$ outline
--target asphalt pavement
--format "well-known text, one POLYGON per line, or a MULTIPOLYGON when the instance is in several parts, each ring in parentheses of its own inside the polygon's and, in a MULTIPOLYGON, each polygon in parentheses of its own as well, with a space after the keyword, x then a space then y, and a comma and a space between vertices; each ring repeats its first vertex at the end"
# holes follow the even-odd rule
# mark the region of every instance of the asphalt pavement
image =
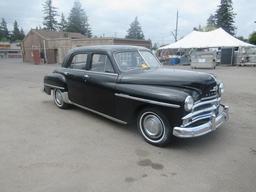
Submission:
MULTIPOLYGON (((124 126, 75 107, 68 110, 58 109, 54 104, 51 97, 41 92, 43 76, 51 72, 58 65, 36 65, 23 63, 19 60, 0 60, 0 192, 89 192, 93 191, 98 192, 144 191, 151 192, 161 191, 182 192, 186 191, 195 192, 256 192, 256 71, 256 67, 219 67, 215 70, 200 70, 214 74, 225 83, 224 103, 230 106, 230 119, 228 123, 213 133, 195 139, 176 139, 168 148, 160 148, 147 144, 137 132, 133 126, 124 126)), ((192 70, 188 67, 174 66, 177 68, 192 70)))

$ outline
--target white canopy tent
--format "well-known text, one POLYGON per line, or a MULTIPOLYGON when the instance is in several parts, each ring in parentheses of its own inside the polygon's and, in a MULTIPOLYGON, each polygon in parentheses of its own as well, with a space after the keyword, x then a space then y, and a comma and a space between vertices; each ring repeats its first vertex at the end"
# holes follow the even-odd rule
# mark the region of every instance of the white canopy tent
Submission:
POLYGON ((254 45, 244 42, 234 37, 225 31, 221 28, 208 32, 204 32, 194 31, 190 33, 186 36, 180 40, 176 42, 159 48, 159 50, 168 49, 182 49, 201 48, 211 48, 224 47, 228 48, 229 47, 255 47, 254 45))

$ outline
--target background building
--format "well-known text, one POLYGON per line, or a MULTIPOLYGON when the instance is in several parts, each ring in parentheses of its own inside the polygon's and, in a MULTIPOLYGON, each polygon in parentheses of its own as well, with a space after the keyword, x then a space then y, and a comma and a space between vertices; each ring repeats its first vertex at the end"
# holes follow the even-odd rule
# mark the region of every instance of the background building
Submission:
POLYGON ((87 38, 80 33, 60 32, 41 30, 34 30, 32 29, 27 35, 22 42, 22 47, 23 61, 37 64, 44 63, 52 64, 53 63, 62 63, 65 55, 69 49, 76 47, 94 45, 130 45, 143 46, 151 49, 151 41, 143 40, 126 39, 118 38, 87 38))
POLYGON ((0 58, 20 58, 22 57, 20 45, 19 43, 14 43, 4 42, 0 42, 0 58))

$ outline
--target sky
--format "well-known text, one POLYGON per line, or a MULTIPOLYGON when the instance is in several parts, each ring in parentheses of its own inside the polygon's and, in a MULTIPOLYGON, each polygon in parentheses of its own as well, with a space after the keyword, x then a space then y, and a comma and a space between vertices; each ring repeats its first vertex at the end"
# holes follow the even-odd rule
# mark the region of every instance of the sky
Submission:
MULTIPOLYGON (((215 12, 220 1, 221 0, 80 0, 81 3, 88 17, 90 25, 92 29, 93 35, 109 37, 123 37, 125 36, 130 24, 134 19, 137 16, 142 27, 146 39, 150 39, 160 45, 170 43, 174 41, 174 39, 170 32, 175 30, 176 14, 177 10, 179 10, 179 17, 178 38, 180 38, 192 31, 194 26, 205 25, 206 21, 210 14, 215 12)), ((14 20, 17 20, 19 25, 27 32, 32 28, 39 26, 43 26, 43 20, 42 5, 45 0, 39 0, 35 1, 31 0, 0 0, 0 18, 5 18, 8 24, 9 30, 12 30, 14 20)), ((235 19, 237 29, 235 35, 247 37, 254 31, 256 31, 256 4, 256 0, 233 0, 233 5, 236 15, 235 19)), ((63 12, 67 18, 73 5, 74 0, 53 0, 53 4, 58 8, 59 15, 63 12)))

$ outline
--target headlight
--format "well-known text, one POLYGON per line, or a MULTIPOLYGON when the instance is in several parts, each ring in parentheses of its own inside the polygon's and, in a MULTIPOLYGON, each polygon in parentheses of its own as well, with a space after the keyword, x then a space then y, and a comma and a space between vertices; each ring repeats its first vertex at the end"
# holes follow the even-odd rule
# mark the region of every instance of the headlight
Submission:
POLYGON ((185 102, 184 107, 186 111, 188 111, 192 110, 194 103, 194 101, 192 97, 191 96, 187 96, 185 100, 185 102))
POLYGON ((219 93, 221 96, 224 92, 224 85, 225 84, 221 83, 219 85, 219 93))

